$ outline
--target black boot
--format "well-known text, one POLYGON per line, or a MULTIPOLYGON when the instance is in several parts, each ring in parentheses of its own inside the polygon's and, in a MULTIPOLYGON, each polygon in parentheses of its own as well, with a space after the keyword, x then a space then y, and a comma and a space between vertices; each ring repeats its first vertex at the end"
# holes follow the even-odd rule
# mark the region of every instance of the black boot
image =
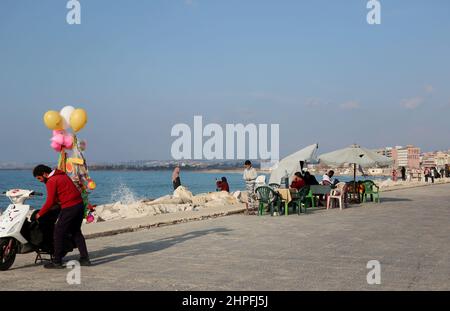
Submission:
POLYGON ((80 257, 79 262, 81 267, 82 266, 90 266, 91 264, 89 257, 80 257))
POLYGON ((65 268, 62 264, 62 262, 55 262, 53 261, 44 265, 44 268, 49 269, 65 269, 65 268))

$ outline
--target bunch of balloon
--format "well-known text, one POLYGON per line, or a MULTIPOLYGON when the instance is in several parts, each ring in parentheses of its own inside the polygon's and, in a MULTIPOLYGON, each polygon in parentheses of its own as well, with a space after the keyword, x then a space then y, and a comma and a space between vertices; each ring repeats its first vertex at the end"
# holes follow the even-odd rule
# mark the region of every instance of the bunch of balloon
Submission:
POLYGON ((49 111, 44 114, 44 122, 47 127, 53 131, 53 136, 51 139, 51 146, 55 151, 59 153, 58 168, 68 174, 82 194, 85 207, 85 217, 88 223, 94 222, 93 212, 96 207, 89 203, 89 191, 93 191, 96 187, 95 182, 90 177, 87 163, 83 153, 86 149, 86 141, 79 141, 76 134, 87 125, 87 114, 85 110, 80 108, 76 109, 71 106, 65 106, 60 112, 54 111, 49 111), (72 151, 70 158, 67 154, 67 151, 72 151), (74 133, 68 132, 70 127, 74 133))

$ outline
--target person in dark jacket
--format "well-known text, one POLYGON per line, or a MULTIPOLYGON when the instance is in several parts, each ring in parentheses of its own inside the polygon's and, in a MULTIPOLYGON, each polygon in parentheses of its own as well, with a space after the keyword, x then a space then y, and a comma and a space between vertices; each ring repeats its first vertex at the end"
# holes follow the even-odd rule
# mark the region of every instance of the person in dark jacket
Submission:
POLYGON ((59 204, 61 208, 54 230, 54 254, 52 262, 48 263, 44 267, 50 269, 63 269, 62 261, 64 253, 64 241, 70 233, 79 250, 80 254, 80 265, 85 266, 90 265, 90 262, 86 245, 85 239, 81 231, 81 227, 84 216, 84 212, 85 208, 81 194, 78 189, 70 178, 66 173, 57 169, 53 170, 49 167, 44 165, 39 165, 34 168, 33 173, 34 177, 41 182, 45 183, 47 191, 47 198, 45 203, 36 215, 37 220, 48 212, 55 204, 59 204))
POLYGON ((305 181, 306 185, 319 185, 319 183, 314 175, 312 175, 307 171, 306 171, 303 178, 305 181))
POLYGON ((401 175, 402 181, 406 181, 406 169, 403 165, 401 168, 401 175))

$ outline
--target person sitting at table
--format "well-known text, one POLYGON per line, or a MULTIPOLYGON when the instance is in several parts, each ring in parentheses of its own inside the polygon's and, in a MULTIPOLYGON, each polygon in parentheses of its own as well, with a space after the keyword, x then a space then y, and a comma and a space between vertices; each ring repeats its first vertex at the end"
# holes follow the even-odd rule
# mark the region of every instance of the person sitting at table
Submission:
POLYGON ((305 182, 306 185, 319 185, 319 183, 314 175, 311 175, 307 170, 304 174, 303 178, 305 182))
POLYGON ((305 181, 302 176, 300 172, 296 172, 293 177, 292 184, 291 182, 290 188, 293 188, 299 190, 306 185, 305 181))
POLYGON ((323 175, 322 180, 322 185, 333 185, 332 177, 334 176, 334 171, 332 170, 330 170, 327 174, 323 175))

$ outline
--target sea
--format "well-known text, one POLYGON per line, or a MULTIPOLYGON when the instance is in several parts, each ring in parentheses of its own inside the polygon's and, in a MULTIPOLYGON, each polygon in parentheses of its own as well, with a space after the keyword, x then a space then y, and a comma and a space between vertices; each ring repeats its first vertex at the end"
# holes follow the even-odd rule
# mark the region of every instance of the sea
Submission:
MULTIPOLYGON (((172 194, 173 190, 171 179, 172 171, 167 170, 155 171, 90 171, 91 178, 95 181, 97 186, 95 190, 90 193, 90 203, 98 205, 116 202, 131 203, 143 199, 154 199, 168 194, 172 194)), ((230 191, 245 190, 245 184, 242 178, 242 173, 232 172, 206 172, 182 171, 180 176, 182 185, 186 187, 195 194, 211 192, 216 191, 216 179, 220 179, 224 175, 227 179, 230 187, 230 191)), ((45 185, 37 181, 29 170, 0 170, 0 193, 12 189, 28 189, 46 194, 45 185)), ((44 202, 45 196, 43 197, 35 197, 27 203, 36 208, 40 208, 44 202)), ((0 195, 0 210, 4 210, 10 203, 8 199, 4 195, 0 195)), ((352 180, 352 176, 338 176, 339 181, 347 181, 352 180)), ((266 175, 267 182, 270 175, 264 174, 259 175, 266 175)), ((322 177, 316 176, 319 181, 322 177)))

